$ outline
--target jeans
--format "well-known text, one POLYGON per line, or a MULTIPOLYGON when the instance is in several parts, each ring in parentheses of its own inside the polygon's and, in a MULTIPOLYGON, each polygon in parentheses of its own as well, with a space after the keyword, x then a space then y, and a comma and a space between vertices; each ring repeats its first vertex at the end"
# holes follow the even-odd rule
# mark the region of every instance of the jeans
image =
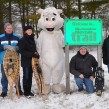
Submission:
MULTIPOLYGON (((2 76, 1 80, 2 88, 2 92, 7 92, 8 90, 8 82, 4 71, 3 64, 1 64, 1 70, 2 76)), ((20 80, 19 78, 18 87, 20 91, 21 89, 20 80)))
POLYGON ((74 77, 79 90, 83 90, 84 89, 83 84, 85 85, 86 89, 87 92, 90 93, 94 93, 94 90, 93 81, 88 78, 84 78, 74 77))
POLYGON ((28 67, 23 67, 23 84, 24 94, 29 94, 31 91, 32 81, 32 77, 33 71, 32 70, 32 66, 28 67))

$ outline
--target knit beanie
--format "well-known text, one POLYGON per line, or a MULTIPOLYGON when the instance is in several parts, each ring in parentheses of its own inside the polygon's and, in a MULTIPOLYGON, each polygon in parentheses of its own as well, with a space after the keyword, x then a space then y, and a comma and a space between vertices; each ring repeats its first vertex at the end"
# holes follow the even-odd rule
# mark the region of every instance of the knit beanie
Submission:
POLYGON ((33 30, 32 26, 24 26, 23 29, 24 32, 29 29, 33 30))
POLYGON ((86 46, 80 46, 78 51, 79 51, 83 48, 85 48, 88 52, 89 50, 87 46, 86 46))

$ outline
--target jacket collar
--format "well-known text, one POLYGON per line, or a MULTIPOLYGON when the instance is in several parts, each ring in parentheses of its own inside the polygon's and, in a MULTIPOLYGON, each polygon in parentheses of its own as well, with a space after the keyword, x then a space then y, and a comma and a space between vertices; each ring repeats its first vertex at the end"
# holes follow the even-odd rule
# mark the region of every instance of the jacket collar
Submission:
POLYGON ((86 58, 88 56, 89 52, 87 51, 85 55, 80 54, 80 51, 78 51, 77 54, 78 57, 82 58, 86 58))
POLYGON ((24 37, 29 40, 29 39, 32 40, 33 40, 35 35, 34 34, 28 35, 29 34, 24 34, 24 37))
POLYGON ((5 36, 9 39, 11 39, 13 37, 13 33, 9 34, 5 32, 5 36))

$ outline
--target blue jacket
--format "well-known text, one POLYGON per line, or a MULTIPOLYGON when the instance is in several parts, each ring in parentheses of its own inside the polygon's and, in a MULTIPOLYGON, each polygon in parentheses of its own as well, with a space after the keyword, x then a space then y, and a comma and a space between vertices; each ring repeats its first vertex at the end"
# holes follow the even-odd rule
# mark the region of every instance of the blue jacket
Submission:
POLYGON ((4 55, 6 51, 5 49, 4 51, 4 45, 7 45, 18 46, 18 43, 21 37, 22 36, 16 35, 18 34, 13 33, 9 35, 5 33, 3 34, 1 34, 0 37, 0 64, 4 63, 3 62, 4 55))

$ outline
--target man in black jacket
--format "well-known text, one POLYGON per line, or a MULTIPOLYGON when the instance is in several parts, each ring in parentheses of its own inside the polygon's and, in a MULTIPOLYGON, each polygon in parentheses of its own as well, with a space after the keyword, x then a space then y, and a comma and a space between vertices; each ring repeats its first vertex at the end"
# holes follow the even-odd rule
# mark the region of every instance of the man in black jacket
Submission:
POLYGON ((108 37, 104 40, 102 48, 103 56, 103 62, 106 66, 107 64, 108 70, 109 73, 109 34, 108 37))
POLYGON ((83 46, 82 46, 74 57, 73 56, 70 62, 70 71, 74 76, 76 83, 78 87, 78 91, 80 91, 84 90, 83 84, 85 85, 86 89, 86 90, 88 93, 92 93, 94 92, 94 88, 93 83, 94 75, 96 68, 98 65, 98 64, 95 58, 90 54, 89 53, 87 49, 87 47, 83 46))

